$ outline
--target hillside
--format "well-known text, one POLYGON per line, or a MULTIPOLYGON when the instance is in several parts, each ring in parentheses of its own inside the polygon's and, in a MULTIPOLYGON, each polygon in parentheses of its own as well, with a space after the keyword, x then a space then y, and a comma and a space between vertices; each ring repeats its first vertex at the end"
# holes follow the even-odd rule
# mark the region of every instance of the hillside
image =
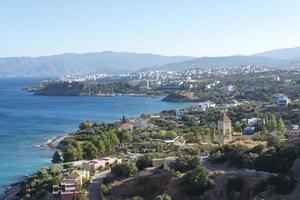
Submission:
POLYGON ((70 53, 57 55, 38 57, 16 57, 0 58, 0 77, 46 77, 70 74, 71 75, 79 75, 91 73, 119 73, 141 71, 157 69, 172 70, 178 71, 187 69, 203 67, 203 68, 236 66, 247 65, 262 65, 270 67, 280 68, 284 67, 286 68, 300 65, 300 47, 295 48, 279 49, 278 50, 268 51, 249 56, 237 56, 215 57, 198 57, 200 58, 185 56, 166 56, 150 54, 144 54, 124 52, 116 52, 108 51, 97 53, 88 53, 80 54, 70 53))
POLYGON ((71 53, 58 55, 38 57, 18 57, 0 58, 0 77, 45 77, 62 75, 67 74, 76 75, 81 74, 105 72, 106 73, 117 73, 132 72, 144 68, 164 65, 170 63, 174 63, 193 59, 193 57, 175 56, 165 56, 149 54, 144 54, 121 52, 117 52, 105 51, 107 52, 95 53, 91 53, 79 54, 71 53))
POLYGON ((261 53, 255 54, 252 56, 260 56, 273 58, 280 59, 299 59, 300 57, 300 47, 297 47, 293 48, 289 48, 279 49, 268 51, 263 52, 261 53))
MULTIPOLYGON (((272 67, 288 67, 293 65, 294 60, 287 60, 271 58, 267 57, 255 56, 230 56, 226 57, 203 57, 192 60, 185 61, 177 63, 169 64, 165 65, 160 68, 171 70, 183 70, 193 68, 205 67, 203 68, 212 67, 226 67, 231 66, 252 65, 262 65, 272 67)), ((299 61, 296 62, 299 63, 299 61)))

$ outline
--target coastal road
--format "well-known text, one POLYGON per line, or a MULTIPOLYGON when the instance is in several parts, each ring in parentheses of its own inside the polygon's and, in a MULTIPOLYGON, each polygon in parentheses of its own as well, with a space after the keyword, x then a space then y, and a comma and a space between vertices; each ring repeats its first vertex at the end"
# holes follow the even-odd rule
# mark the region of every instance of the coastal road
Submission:
POLYGON ((87 190, 88 192, 88 199, 91 200, 101 200, 105 199, 103 197, 102 191, 100 189, 101 183, 102 185, 103 178, 105 178, 110 172, 110 170, 108 170, 95 174, 95 177, 94 175, 92 179, 91 177, 90 183, 87 190))

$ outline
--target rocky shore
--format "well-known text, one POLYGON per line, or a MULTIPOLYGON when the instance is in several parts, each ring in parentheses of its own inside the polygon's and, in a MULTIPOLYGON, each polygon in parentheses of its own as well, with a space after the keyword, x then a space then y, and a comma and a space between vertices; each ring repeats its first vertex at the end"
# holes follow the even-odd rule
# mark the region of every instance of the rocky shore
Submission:
POLYGON ((65 135, 56 136, 49 139, 44 143, 40 145, 39 146, 39 147, 44 148, 57 149, 61 149, 62 147, 61 141, 65 139, 68 135, 67 134, 63 134, 65 135))
POLYGON ((20 191, 20 185, 22 181, 22 180, 19 181, 11 184, 6 188, 5 193, 3 196, 0 196, 1 200, 17 200, 18 198, 16 197, 18 192, 20 191))
MULTIPOLYGON (((3 196, 0 196, 0 199, 3 200, 17 200, 16 194, 20 191, 20 186, 24 178, 22 178, 22 179, 16 182, 11 184, 7 187, 3 196)), ((41 148, 54 149, 61 149, 62 147, 61 141, 65 139, 68 135, 67 134, 63 134, 65 135, 56 136, 49 139, 44 143, 38 146, 41 148)))
POLYGON ((180 93, 174 93, 170 94, 163 99, 162 100, 162 101, 171 102, 194 102, 198 101, 198 98, 195 97, 193 93, 189 92, 183 93, 184 92, 180 93))

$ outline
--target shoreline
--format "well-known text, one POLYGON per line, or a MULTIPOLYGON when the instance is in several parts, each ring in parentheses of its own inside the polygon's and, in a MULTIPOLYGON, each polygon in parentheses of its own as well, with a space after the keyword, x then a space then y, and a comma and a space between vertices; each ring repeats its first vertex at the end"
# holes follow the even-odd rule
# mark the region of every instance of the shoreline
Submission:
POLYGON ((20 187, 21 183, 25 180, 25 177, 21 178, 19 178, 21 179, 17 181, 13 183, 12 183, 8 186, 6 187, 4 192, 0 197, 1 200, 17 200, 17 195, 21 188, 20 187))
MULTIPOLYGON (((50 149, 54 150, 61 151, 63 146, 62 145, 60 142, 64 140, 65 138, 69 136, 70 133, 65 133, 67 134, 63 134, 48 138, 45 142, 41 143, 36 146, 42 149, 50 149)), ((0 194, 0 200, 17 200, 16 194, 21 190, 20 186, 22 183, 26 178, 26 176, 24 176, 24 177, 8 185, 7 186, 3 194, 0 194)), ((134 95, 130 95, 126 94, 128 95, 121 95, 123 96, 127 96, 132 97, 130 96, 141 97, 148 97, 157 98, 161 96, 148 96, 150 95, 143 96, 139 95, 139 96, 134 95)))
MULTIPOLYGON (((26 176, 25 176, 21 178, 17 181, 8 185, 5 189, 4 193, 0 196, 0 200, 17 200, 16 194, 20 191, 20 184, 25 180, 26 176)), ((45 149, 61 150, 60 142, 68 136, 70 134, 62 134, 64 135, 59 135, 48 139, 47 141, 43 143, 38 145, 38 147, 45 149)))
POLYGON ((66 138, 69 134, 62 134, 64 135, 60 135, 50 138, 45 142, 39 145, 38 146, 38 147, 46 149, 55 149, 53 150, 61 149, 61 147, 60 142, 66 138))

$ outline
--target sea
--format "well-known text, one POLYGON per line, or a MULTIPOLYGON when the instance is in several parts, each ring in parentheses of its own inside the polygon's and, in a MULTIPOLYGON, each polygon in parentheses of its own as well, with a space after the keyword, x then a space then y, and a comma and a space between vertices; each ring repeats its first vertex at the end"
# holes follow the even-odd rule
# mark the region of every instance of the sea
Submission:
POLYGON ((53 150, 42 148, 38 145, 45 143, 50 138, 75 131, 81 121, 88 120, 99 122, 111 122, 120 119, 123 115, 126 117, 136 117, 144 113, 154 114, 163 110, 176 109, 186 107, 191 104, 185 103, 173 103, 160 101, 163 98, 125 96, 105 97, 58 96, 36 96, 29 92, 22 90, 26 87, 44 80, 40 79, 25 78, 19 79, 0 79, 0 197, 4 192, 6 187, 10 184, 19 180, 25 176, 35 172, 41 168, 49 166, 53 150))

